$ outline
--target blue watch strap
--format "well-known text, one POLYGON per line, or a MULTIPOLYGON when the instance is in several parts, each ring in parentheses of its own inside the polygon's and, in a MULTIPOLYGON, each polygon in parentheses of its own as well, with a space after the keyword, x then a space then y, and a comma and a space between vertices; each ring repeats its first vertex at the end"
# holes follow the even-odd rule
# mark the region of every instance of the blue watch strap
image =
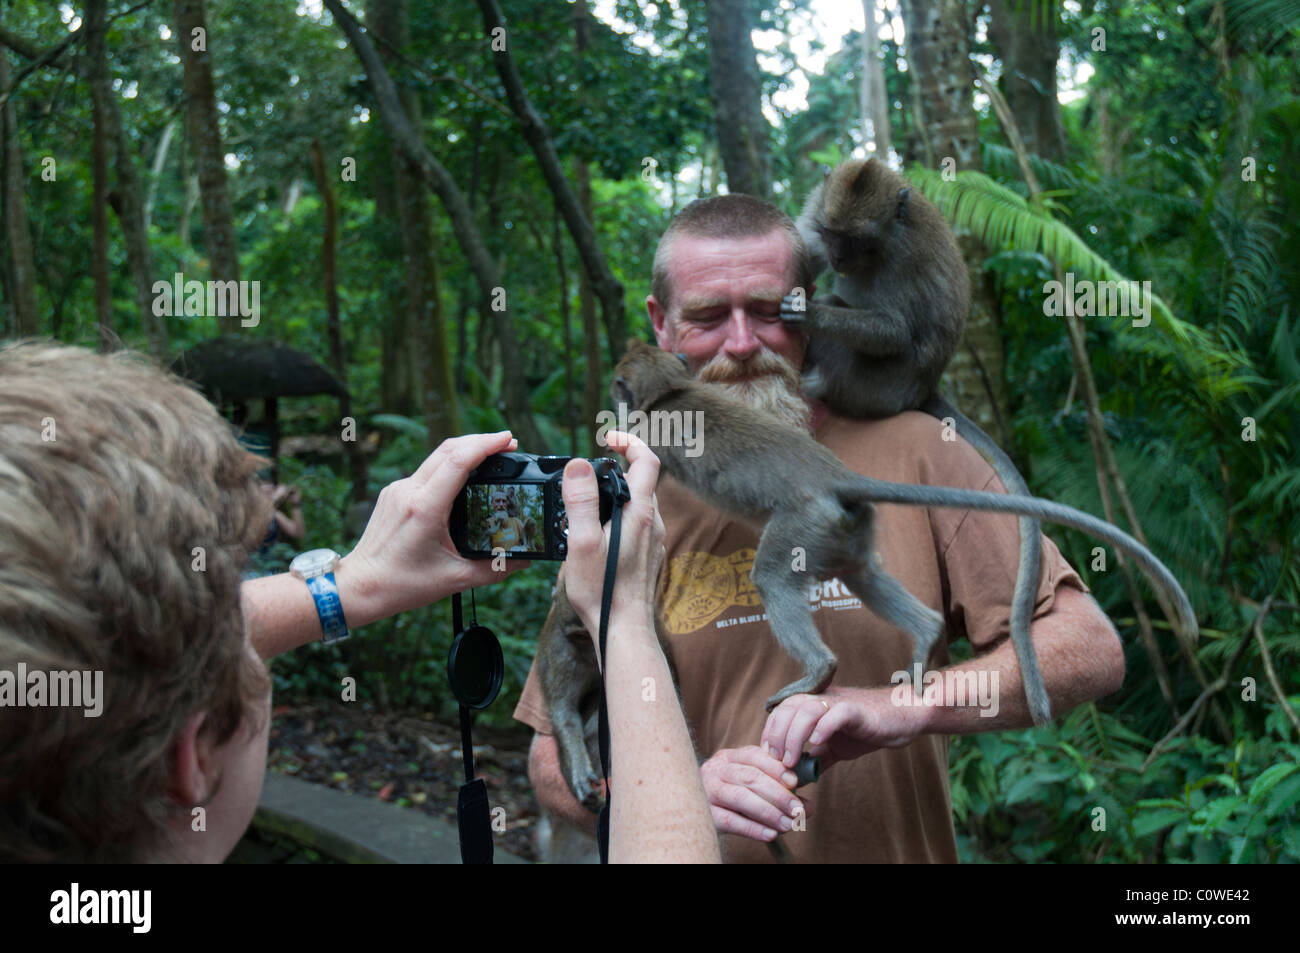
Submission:
POLYGON ((322 642, 329 643, 348 638, 350 634, 343 612, 334 574, 330 572, 306 580, 307 586, 314 599, 322 629, 322 642))

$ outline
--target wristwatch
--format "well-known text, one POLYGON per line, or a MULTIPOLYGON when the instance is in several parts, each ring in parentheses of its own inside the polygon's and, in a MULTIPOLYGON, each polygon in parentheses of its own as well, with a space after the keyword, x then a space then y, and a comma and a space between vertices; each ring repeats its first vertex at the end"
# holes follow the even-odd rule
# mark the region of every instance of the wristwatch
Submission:
POLYGON ((317 549, 300 554, 293 559, 289 567, 291 574, 305 581, 314 599, 322 629, 322 642, 328 644, 348 638, 350 634, 343 612, 334 573, 341 558, 338 553, 328 549, 317 549))

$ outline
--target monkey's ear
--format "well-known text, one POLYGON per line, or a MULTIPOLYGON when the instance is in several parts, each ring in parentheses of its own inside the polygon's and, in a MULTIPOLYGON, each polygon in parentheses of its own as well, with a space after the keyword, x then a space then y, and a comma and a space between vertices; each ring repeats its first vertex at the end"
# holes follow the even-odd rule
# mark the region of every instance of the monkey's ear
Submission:
POLYGON ((897 215, 899 219, 903 218, 910 195, 911 187, 902 187, 898 193, 898 206, 897 215))

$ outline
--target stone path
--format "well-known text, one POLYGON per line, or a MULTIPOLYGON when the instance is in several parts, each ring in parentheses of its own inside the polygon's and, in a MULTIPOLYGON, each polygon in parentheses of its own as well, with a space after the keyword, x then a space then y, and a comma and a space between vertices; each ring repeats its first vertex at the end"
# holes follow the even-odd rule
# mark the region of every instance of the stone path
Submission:
MULTIPOLYGON (((349 863, 460 864, 457 830, 451 824, 422 813, 373 799, 346 794, 289 776, 267 772, 253 826, 290 837, 319 852, 349 863)), ((497 845, 494 854, 494 863, 529 863, 497 845)))

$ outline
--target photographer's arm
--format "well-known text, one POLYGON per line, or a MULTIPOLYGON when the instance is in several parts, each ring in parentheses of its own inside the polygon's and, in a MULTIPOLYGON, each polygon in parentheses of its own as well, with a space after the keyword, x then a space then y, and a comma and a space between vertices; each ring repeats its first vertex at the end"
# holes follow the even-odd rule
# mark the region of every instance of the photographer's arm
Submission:
MULTIPOLYGON (((664 557, 663 528, 654 497, 659 462, 642 442, 615 431, 607 434, 608 446, 627 455, 631 465, 626 476, 632 499, 624 508, 617 580, 610 609, 605 679, 611 738, 612 815, 610 821, 610 859, 614 862, 718 862, 720 857, 716 834, 687 728, 653 624, 654 586, 664 557)), ((569 521, 569 552, 566 585, 568 596, 596 640, 608 537, 599 525, 597 484, 590 464, 576 459, 565 468, 563 492, 569 521)))
MULTIPOLYGON (((341 606, 351 630, 394 614, 441 600, 454 592, 499 581, 503 574, 493 569, 491 560, 466 560, 455 551, 448 528, 452 502, 474 468, 491 454, 515 449, 516 442, 507 431, 495 434, 465 436, 444 441, 409 479, 398 480, 381 491, 365 533, 353 551, 341 560, 335 574, 341 606)), ((286 573, 244 582, 241 590, 243 610, 254 646, 264 659, 321 638, 321 626, 312 596, 303 581, 286 573)), ((507 573, 529 566, 528 561, 510 560, 507 573)))

